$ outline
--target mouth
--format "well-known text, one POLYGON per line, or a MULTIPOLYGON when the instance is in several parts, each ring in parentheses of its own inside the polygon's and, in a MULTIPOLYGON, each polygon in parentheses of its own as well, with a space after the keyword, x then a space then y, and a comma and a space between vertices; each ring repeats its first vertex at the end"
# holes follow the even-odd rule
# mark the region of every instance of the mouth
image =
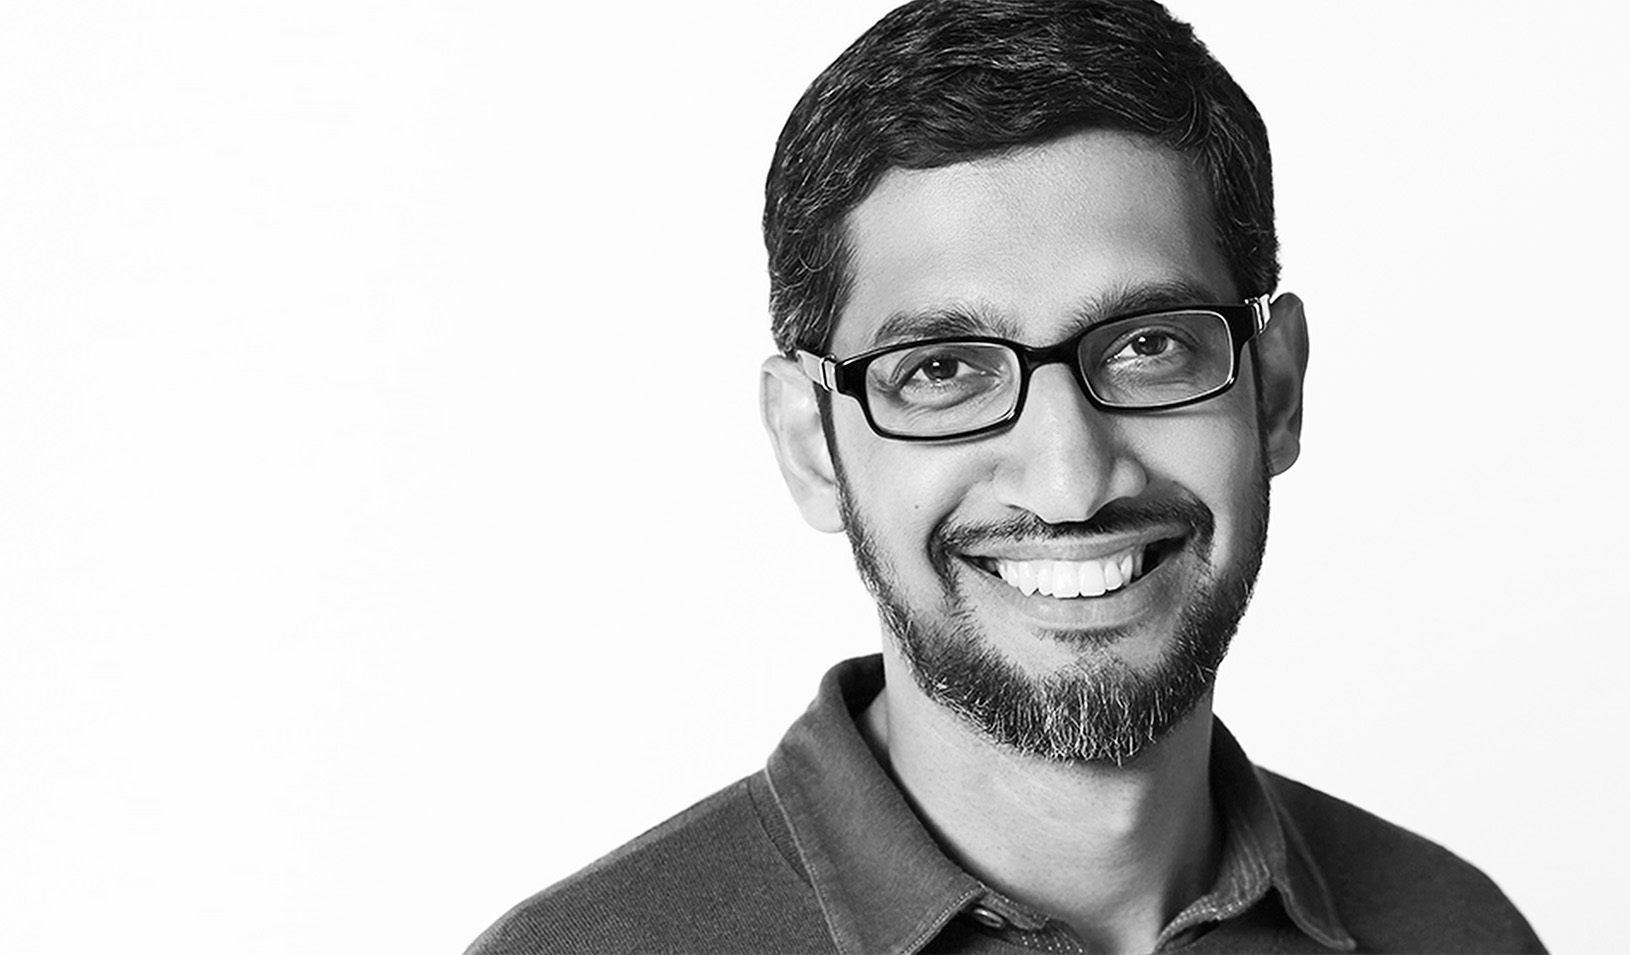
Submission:
POLYGON ((1151 573, 1183 547, 1186 538, 1178 536, 1137 544, 1099 558, 1079 559, 1017 559, 987 556, 963 555, 971 565, 1003 581, 1028 597, 1038 594, 1058 599, 1093 599, 1122 590, 1151 573))

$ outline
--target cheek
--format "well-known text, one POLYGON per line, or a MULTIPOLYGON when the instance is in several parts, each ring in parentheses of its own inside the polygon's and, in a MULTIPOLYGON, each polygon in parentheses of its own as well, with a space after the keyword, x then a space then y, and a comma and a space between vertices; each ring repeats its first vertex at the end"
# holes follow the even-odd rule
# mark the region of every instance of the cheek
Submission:
POLYGON ((1212 510, 1216 524, 1212 562, 1225 565, 1236 558, 1257 508, 1257 490, 1262 463, 1254 410, 1247 389, 1234 390, 1247 399, 1193 414, 1182 414, 1150 420, 1135 442, 1136 454, 1148 472, 1152 483, 1174 485, 1193 495, 1212 510))
POLYGON ((871 431, 858 408, 850 401, 847 408, 833 403, 834 437, 852 507, 865 522, 875 544, 884 550, 884 555, 901 570, 919 561, 926 562, 930 536, 937 525, 952 513, 978 480, 976 456, 952 446, 939 446, 887 440, 871 431))

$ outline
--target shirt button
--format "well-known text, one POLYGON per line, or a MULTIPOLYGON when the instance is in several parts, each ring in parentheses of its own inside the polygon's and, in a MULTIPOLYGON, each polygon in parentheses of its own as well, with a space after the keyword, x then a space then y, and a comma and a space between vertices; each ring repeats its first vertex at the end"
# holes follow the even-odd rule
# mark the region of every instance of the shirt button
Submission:
POLYGON ((1000 930, 1007 927, 1007 920, 1001 915, 987 907, 980 905, 972 908, 969 913, 971 917, 982 925, 993 930, 1000 930))

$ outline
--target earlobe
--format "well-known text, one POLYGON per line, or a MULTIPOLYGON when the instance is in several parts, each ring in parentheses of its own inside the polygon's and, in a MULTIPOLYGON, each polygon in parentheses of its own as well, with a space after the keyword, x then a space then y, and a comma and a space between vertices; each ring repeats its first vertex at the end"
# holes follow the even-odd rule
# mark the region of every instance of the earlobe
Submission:
POLYGON ((784 479, 805 520, 813 527, 824 532, 843 531, 838 485, 826 443, 813 385, 792 361, 779 355, 764 360, 761 372, 761 415, 784 479))
POLYGON ((1271 318, 1267 328, 1256 338, 1254 351, 1261 391, 1259 398, 1270 472, 1275 476, 1289 469, 1299 456, 1303 406, 1303 384, 1309 358, 1309 343, 1303 303, 1296 295, 1286 293, 1271 302, 1271 318))

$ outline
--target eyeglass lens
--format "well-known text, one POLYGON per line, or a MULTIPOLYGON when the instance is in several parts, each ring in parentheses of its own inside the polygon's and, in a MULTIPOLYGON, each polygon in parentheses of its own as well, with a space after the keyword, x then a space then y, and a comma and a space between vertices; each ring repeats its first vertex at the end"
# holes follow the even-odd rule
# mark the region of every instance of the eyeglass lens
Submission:
MULTIPOLYGON (((1002 420, 1014 412, 1021 392, 1021 356, 1010 347, 989 342, 941 341, 903 345, 876 356, 866 368, 865 385, 869 410, 877 427, 890 433, 924 437, 948 436, 973 431, 1002 420)), ((1104 405, 1127 408, 1151 408, 1183 402, 1224 386, 1233 374, 1234 351, 1227 323, 1219 314, 1202 311, 1180 311, 1107 322, 1090 329, 1080 342, 1076 356, 1092 394, 1104 405)))

